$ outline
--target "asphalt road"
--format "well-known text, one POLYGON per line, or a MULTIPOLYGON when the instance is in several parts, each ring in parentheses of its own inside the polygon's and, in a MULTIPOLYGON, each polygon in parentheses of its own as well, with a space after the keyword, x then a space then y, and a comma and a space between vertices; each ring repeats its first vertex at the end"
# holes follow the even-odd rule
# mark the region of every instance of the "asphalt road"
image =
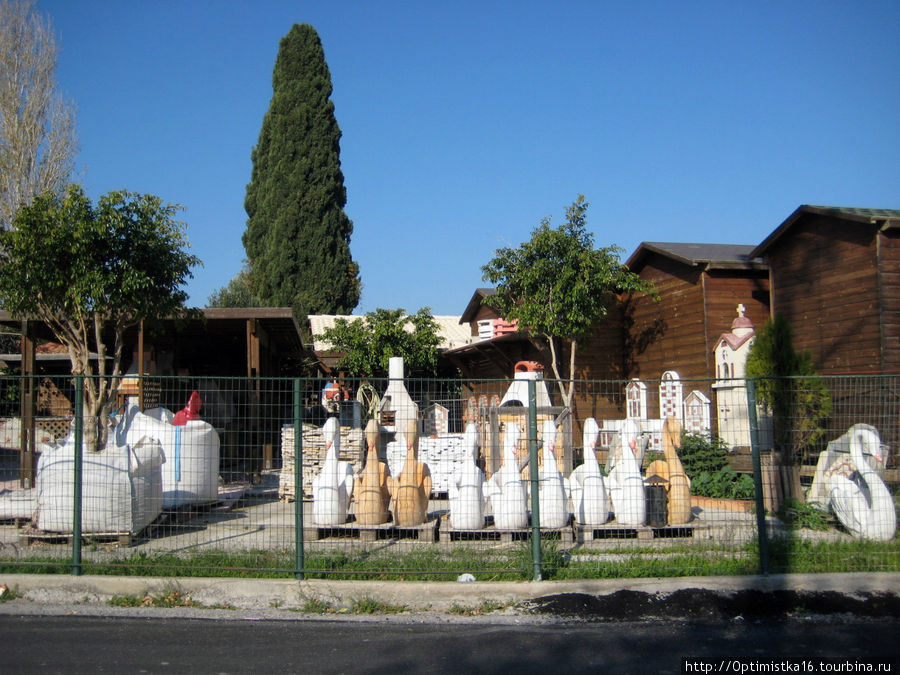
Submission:
POLYGON ((897 619, 841 620, 831 618, 766 621, 691 622, 683 621, 574 623, 569 621, 447 622, 384 618, 366 621, 268 620, 220 620, 149 617, 26 616, 0 615, 0 633, 3 645, 0 668, 4 673, 295 673, 504 672, 528 673, 567 672, 658 673, 700 672, 705 663, 724 672, 859 672, 859 663, 890 664, 897 673, 900 631, 897 619), (821 670, 822 659, 838 659, 839 670, 821 670))

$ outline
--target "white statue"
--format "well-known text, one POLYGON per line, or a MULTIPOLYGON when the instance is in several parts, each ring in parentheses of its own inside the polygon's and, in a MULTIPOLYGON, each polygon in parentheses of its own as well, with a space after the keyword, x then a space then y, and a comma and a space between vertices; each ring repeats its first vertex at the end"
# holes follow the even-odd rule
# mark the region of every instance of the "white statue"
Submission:
POLYGON ((571 473, 569 483, 575 520, 578 524, 592 526, 605 524, 609 518, 609 507, 606 486, 597 458, 595 449, 600 434, 599 426, 594 418, 588 418, 584 423, 583 440, 584 462, 571 473))
POLYGON ((526 487, 517 465, 515 450, 518 444, 520 433, 518 427, 514 422, 506 425, 501 468, 492 477, 489 482, 489 491, 494 517, 494 521, 496 529, 518 529, 526 527, 528 522, 526 487))
POLYGON ((640 469, 640 464, 636 457, 636 452, 640 452, 640 428, 634 420, 629 419, 624 422, 620 437, 620 445, 617 452, 618 458, 608 477, 609 492, 616 521, 620 525, 638 526, 644 524, 646 509, 643 478, 640 469))
POLYGON ((897 525, 896 512, 892 497, 884 482, 870 466, 864 455, 864 451, 877 457, 882 452, 876 435, 859 430, 851 436, 849 449, 853 467, 849 467, 845 464, 835 466, 828 479, 829 504, 841 523, 855 536, 878 541, 887 541, 895 536, 897 525), (851 474, 848 468, 856 468, 851 474))
POLYGON ((448 495, 450 503, 450 523, 453 528, 463 530, 483 529, 485 524, 484 507, 484 473, 476 464, 478 453, 478 431, 475 423, 469 423, 466 428, 464 436, 465 447, 467 451, 462 465, 449 486, 448 495))
POLYGON ((542 527, 551 528, 562 528, 569 522, 569 515, 563 476, 558 468, 555 455, 556 435, 556 426, 552 420, 545 420, 543 428, 543 439, 542 462, 539 472, 539 489, 540 523, 542 527))
POLYGON ((337 418, 331 416, 322 427, 326 444, 326 452, 324 464, 320 472, 313 480, 313 517, 315 524, 322 526, 334 526, 346 523, 354 482, 354 474, 349 462, 339 461, 340 447, 340 430, 337 418))

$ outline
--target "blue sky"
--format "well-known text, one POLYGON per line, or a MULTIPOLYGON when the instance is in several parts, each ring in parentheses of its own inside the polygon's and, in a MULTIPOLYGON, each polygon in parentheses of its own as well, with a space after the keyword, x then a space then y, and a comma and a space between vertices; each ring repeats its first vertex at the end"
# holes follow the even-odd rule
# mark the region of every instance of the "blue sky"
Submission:
POLYGON ((271 96, 271 76, 279 41, 295 23, 311 23, 321 36, 332 77, 350 219, 355 223, 350 249, 361 270, 363 293, 357 314, 381 307, 459 315, 481 281, 481 269, 498 247, 521 244, 545 215, 558 224, 579 192, 592 204, 587 217, 597 246, 619 245, 624 261, 642 241, 758 244, 800 204, 900 208, 900 8, 897 1, 627 2, 303 1, 38 0, 38 9, 48 13, 59 36, 58 84, 78 106, 79 180, 94 198, 115 188, 152 193, 182 206, 193 251, 204 263, 188 286, 192 305, 201 306, 242 267, 243 200, 251 168, 250 156, 271 96))

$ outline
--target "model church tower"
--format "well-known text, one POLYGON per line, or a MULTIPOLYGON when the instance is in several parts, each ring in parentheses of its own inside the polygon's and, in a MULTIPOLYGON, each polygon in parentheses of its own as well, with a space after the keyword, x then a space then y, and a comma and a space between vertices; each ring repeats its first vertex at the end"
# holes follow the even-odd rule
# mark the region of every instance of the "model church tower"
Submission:
MULTIPOLYGON (((746 308, 740 303, 737 307, 737 316, 732 323, 731 331, 723 334, 719 337, 714 348, 716 381, 713 387, 716 391, 718 428, 719 438, 727 444, 730 449, 750 446, 750 426, 747 401, 747 390, 744 382, 746 361, 756 335, 753 323, 745 314, 746 308)), ((760 429, 760 442, 763 443, 767 435, 765 430, 771 425, 758 413, 760 429)))

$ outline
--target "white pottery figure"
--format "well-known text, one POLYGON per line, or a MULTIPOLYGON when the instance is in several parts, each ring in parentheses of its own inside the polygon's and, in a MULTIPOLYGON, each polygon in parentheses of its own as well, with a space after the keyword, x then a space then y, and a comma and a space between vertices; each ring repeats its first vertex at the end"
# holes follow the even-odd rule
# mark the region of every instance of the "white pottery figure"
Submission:
POLYGON ((575 520, 578 524, 591 526, 605 524, 609 518, 608 496, 604 479, 596 455, 596 446, 600 432, 598 424, 594 418, 589 418, 585 421, 583 435, 584 462, 571 473, 569 480, 570 490, 575 520))
POLYGON ((477 426, 473 423, 469 423, 466 428, 464 436, 465 447, 467 451, 463 463, 452 481, 448 491, 448 495, 450 503, 450 523, 453 528, 463 530, 483 529, 485 524, 484 507, 484 474, 476 463, 478 452, 478 433, 477 426))
POLYGON ((871 540, 884 541, 892 539, 896 532, 897 524, 895 508, 891 494, 883 481, 871 467, 864 456, 864 449, 878 458, 881 451, 880 444, 869 444, 870 436, 858 431, 852 436, 850 444, 850 453, 855 470, 849 477, 840 471, 839 466, 828 478, 830 506, 840 521, 853 535, 871 540))
POLYGON ((501 468, 492 477, 489 483, 490 487, 490 496, 494 517, 494 524, 497 529, 518 529, 526 527, 528 522, 526 488, 517 465, 515 450, 518 444, 520 433, 518 427, 514 422, 506 425, 501 468))
POLYGON ((326 443, 326 452, 324 464, 320 472, 313 480, 313 517, 315 524, 322 526, 334 526, 346 523, 354 482, 354 474, 349 462, 339 461, 340 445, 340 430, 337 418, 331 416, 323 426, 323 433, 326 443))
POLYGON ((636 423, 632 426, 627 424, 633 420, 627 420, 622 429, 618 460, 610 472, 608 479, 609 492, 616 521, 620 525, 636 526, 644 524, 646 509, 643 478, 640 469, 640 465, 635 455, 640 446, 639 429, 636 423))
POLYGON ((556 426, 552 420, 545 420, 543 428, 542 464, 539 471, 539 489, 540 521, 541 527, 552 528, 562 528, 569 522, 569 515, 563 477, 558 468, 555 455, 556 435, 556 426))

